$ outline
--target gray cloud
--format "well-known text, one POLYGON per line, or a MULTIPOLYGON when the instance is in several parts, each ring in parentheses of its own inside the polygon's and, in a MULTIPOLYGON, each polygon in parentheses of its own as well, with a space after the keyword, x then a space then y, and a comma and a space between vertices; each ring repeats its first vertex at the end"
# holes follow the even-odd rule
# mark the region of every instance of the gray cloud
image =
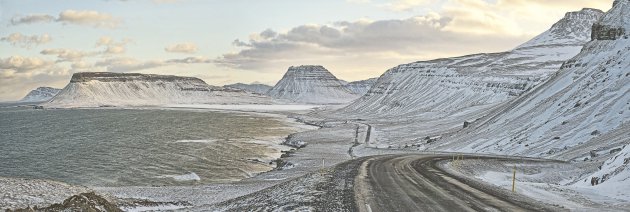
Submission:
POLYGON ((186 42, 188 43, 181 43, 175 44, 168 46, 164 49, 166 52, 177 53, 187 53, 191 54, 197 52, 198 48, 195 43, 186 42))
POLYGON ((70 49, 56 48, 54 49, 45 49, 40 52, 40 54, 45 55, 53 55, 57 57, 57 61, 55 62, 65 62, 70 61, 74 62, 79 61, 86 57, 98 55, 98 52, 88 52, 70 49))
POLYGON ((26 24, 39 23, 49 23, 55 21, 64 24, 71 24, 89 26, 100 28, 116 28, 120 25, 122 21, 116 18, 109 14, 96 11, 86 10, 65 10, 60 13, 57 17, 51 15, 43 14, 32 14, 21 16, 16 16, 11 19, 11 24, 14 25, 26 24))
POLYGON ((414 57, 418 59, 421 55, 426 59, 427 55, 441 56, 473 53, 482 49, 488 49, 505 50, 505 46, 511 46, 525 38, 521 37, 497 35, 479 35, 449 31, 444 29, 451 23, 452 18, 433 14, 425 16, 418 16, 400 20, 339 22, 331 25, 304 25, 295 27, 286 32, 280 33, 268 29, 260 33, 251 35, 249 41, 245 42, 237 39, 232 44, 243 49, 236 53, 225 54, 213 61, 217 64, 223 66, 240 69, 258 70, 285 61, 299 61, 311 58, 320 58, 324 61, 327 57, 346 58, 354 58, 358 55, 363 55, 365 60, 370 60, 372 56, 381 57, 385 54, 403 57, 414 57))
POLYGON ((6 76, 18 73, 23 73, 30 72, 34 70, 46 68, 51 67, 54 63, 51 61, 44 60, 39 58, 33 57, 12 56, 7 58, 0 58, 0 70, 4 73, 1 75, 6 76))
POLYGON ((20 16, 16 16, 11 19, 11 24, 14 25, 25 24, 40 23, 44 23, 51 22, 55 20, 55 17, 50 15, 44 14, 29 14, 31 15, 20 16))
POLYGON ((140 70, 154 68, 166 65, 166 63, 160 60, 153 60, 143 61, 132 58, 126 57, 120 57, 118 58, 112 58, 96 62, 94 66, 105 67, 107 71, 114 72, 127 72, 140 70))
POLYGON ((98 47, 105 47, 105 50, 102 52, 105 54, 121 54, 125 52, 126 52, 126 45, 133 41, 132 40, 126 38, 119 41, 116 41, 110 37, 106 36, 104 36, 98 39, 96 45, 98 47))
POLYGON ((211 63, 212 61, 212 60, 204 58, 205 57, 186 57, 188 58, 178 59, 172 59, 165 61, 168 63, 184 63, 188 64, 199 63, 211 63))
POLYGON ((26 48, 31 48, 31 47, 47 43, 51 41, 52 39, 48 34, 38 35, 31 35, 33 36, 26 35, 19 33, 13 33, 5 37, 0 38, 0 41, 7 42, 14 46, 26 48))

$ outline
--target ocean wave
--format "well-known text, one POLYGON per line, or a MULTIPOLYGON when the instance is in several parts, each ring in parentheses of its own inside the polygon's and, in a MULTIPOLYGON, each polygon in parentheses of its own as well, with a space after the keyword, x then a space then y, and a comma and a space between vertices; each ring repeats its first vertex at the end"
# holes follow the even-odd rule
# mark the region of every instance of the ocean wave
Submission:
POLYGON ((189 172, 188 174, 178 175, 164 175, 156 177, 157 178, 171 178, 177 181, 200 181, 201 179, 197 174, 193 172, 189 172))
POLYGON ((219 140, 213 139, 206 139, 202 140, 178 140, 173 143, 214 143, 218 141, 219 140))

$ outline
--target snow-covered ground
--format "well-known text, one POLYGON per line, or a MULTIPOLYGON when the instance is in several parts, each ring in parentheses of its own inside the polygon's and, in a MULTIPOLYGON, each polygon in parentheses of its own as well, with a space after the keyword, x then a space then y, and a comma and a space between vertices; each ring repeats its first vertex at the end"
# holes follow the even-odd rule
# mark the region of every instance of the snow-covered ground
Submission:
POLYGON ((590 179, 587 185, 582 186, 571 183, 577 180, 580 181, 582 177, 597 169, 597 163, 571 163, 548 161, 543 161, 537 162, 529 161, 517 163, 511 162, 505 162, 497 160, 486 160, 468 159, 455 162, 442 163, 442 167, 448 169, 452 173, 474 178, 506 190, 512 190, 512 185, 513 171, 516 170, 515 191, 516 192, 550 204, 562 206, 573 211, 590 211, 595 210, 614 211, 625 210, 630 206, 630 202, 627 185, 622 184, 618 184, 619 188, 615 189, 604 188, 590 185, 590 179))

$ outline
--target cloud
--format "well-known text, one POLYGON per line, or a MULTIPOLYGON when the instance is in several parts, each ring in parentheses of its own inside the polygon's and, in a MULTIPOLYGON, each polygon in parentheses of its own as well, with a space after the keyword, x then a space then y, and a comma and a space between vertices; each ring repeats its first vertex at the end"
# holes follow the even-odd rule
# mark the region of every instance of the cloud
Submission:
POLYGON ((86 57, 98 55, 98 53, 96 52, 88 52, 77 50, 60 48, 57 48, 53 49, 45 49, 40 52, 40 54, 45 55, 53 55, 57 57, 57 61, 55 62, 69 62, 67 61, 74 62, 79 61, 86 57))
POLYGON ((14 16, 11 20, 11 24, 14 25, 25 24, 42 23, 46 23, 51 22, 55 20, 55 17, 50 15, 42 14, 29 14, 31 15, 21 16, 14 16))
POLYGON ((482 48, 498 50, 514 45, 525 38, 517 36, 487 35, 473 35, 445 30, 452 21, 452 17, 445 17, 435 13, 422 16, 417 16, 401 20, 395 19, 389 20, 369 21, 363 20, 351 22, 340 22, 330 25, 301 25, 282 33, 266 31, 256 34, 250 35, 250 40, 246 42, 236 39, 233 44, 244 49, 237 52, 225 54, 215 60, 216 64, 232 68, 256 70, 289 60, 298 61, 308 58, 320 58, 324 60, 331 57, 344 58, 355 57, 359 55, 365 56, 364 60, 370 60, 372 56, 382 57, 384 55, 395 56, 401 58, 411 58, 422 59, 429 55, 441 56, 446 55, 455 55, 465 53, 472 53, 482 48))
POLYGON ((140 70, 154 68, 166 65, 164 61, 160 60, 152 60, 142 61, 134 58, 126 57, 119 57, 117 58, 112 58, 96 62, 95 66, 105 67, 107 71, 112 72, 127 72, 140 70))
POLYGON ((6 58, 0 58, 0 69, 2 72, 17 73, 24 73, 39 69, 45 68, 49 67, 54 64, 52 61, 48 61, 38 58, 34 57, 13 56, 6 58))
POLYGON ((116 28, 120 24, 120 20, 113 18, 110 14, 102 13, 95 11, 84 10, 82 11, 71 10, 67 10, 60 13, 56 21, 69 24, 73 24, 90 26, 104 28, 116 28))
POLYGON ((283 70, 283 66, 294 65, 306 62, 327 63, 356 70, 366 69, 383 71, 399 62, 408 62, 484 52, 506 51, 545 31, 554 23, 564 16, 566 12, 580 10, 584 6, 605 9, 611 7, 610 0, 560 0, 551 2, 542 0, 499 0, 493 1, 477 0, 402 0, 380 1, 346 0, 351 3, 373 4, 378 7, 386 5, 390 11, 423 10, 425 14, 404 19, 342 21, 331 24, 308 24, 296 26, 286 31, 276 31, 269 29, 249 35, 248 39, 236 39, 231 43, 240 50, 224 54, 213 60, 216 64, 227 68, 262 71, 283 70), (348 67, 354 63, 357 67, 348 67))
POLYGON ((120 41, 116 41, 110 37, 106 36, 102 36, 97 40, 96 45, 98 47, 102 47, 100 46, 106 47, 104 51, 102 52, 105 54, 121 54, 126 52, 126 45, 132 41, 131 39, 127 39, 127 38, 123 39, 120 41))
POLYGON ((39 35, 34 35, 30 36, 28 35, 24 35, 20 33, 13 33, 5 37, 0 38, 0 42, 1 41, 7 42, 14 46, 26 48, 31 48, 31 47, 47 43, 51 41, 53 39, 47 34, 39 35))
POLYGON ((166 52, 175 53, 189 53, 189 54, 197 52, 198 48, 197 48, 196 44, 188 42, 189 43, 181 43, 168 46, 165 49, 166 52))
POLYGON ((16 16, 11 19, 11 24, 14 25, 26 24, 39 23, 49 23, 55 21, 64 24, 73 24, 77 25, 90 26, 100 28, 116 28, 120 25, 122 21, 116 18, 109 14, 96 11, 88 10, 65 10, 60 13, 55 17, 51 15, 39 14, 33 14, 22 16, 16 16))
POLYGON ((213 61, 209 59, 207 59, 204 57, 186 57, 188 58, 178 59, 172 59, 165 61, 168 63, 183 63, 187 64, 200 63, 210 63, 213 61))

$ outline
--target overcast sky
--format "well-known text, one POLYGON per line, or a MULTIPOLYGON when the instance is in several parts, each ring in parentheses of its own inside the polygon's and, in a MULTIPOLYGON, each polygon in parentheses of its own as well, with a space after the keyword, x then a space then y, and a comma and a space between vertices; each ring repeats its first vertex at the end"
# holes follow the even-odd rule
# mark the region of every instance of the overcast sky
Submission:
POLYGON ((274 85, 291 65, 314 64, 323 65, 339 78, 349 81, 378 77, 388 69, 402 63, 482 52, 492 52, 508 50, 546 30, 567 12, 587 7, 607 10, 613 5, 611 0, 345 0, 78 0, 0 0, 0 101, 18 100, 34 88, 41 86, 64 87, 74 72, 99 71, 153 73, 198 77, 215 86, 239 82, 250 83, 255 81, 274 85))

